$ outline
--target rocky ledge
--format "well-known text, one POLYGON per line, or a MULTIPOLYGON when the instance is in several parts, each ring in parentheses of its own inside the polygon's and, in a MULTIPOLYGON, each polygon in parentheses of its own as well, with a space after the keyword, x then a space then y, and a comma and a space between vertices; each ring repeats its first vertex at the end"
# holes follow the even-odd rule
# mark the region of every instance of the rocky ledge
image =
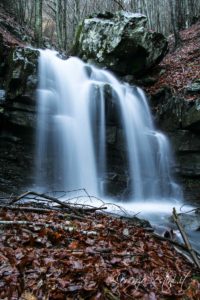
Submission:
POLYGON ((148 31, 145 27, 147 20, 146 16, 137 13, 137 14, 121 11, 115 14, 109 13, 99 14, 93 17, 85 19, 78 27, 73 49, 73 54, 78 56, 86 61, 108 69, 123 75, 128 74, 139 74, 143 73, 154 66, 162 60, 166 53, 168 48, 168 44, 166 38, 160 33, 148 31))

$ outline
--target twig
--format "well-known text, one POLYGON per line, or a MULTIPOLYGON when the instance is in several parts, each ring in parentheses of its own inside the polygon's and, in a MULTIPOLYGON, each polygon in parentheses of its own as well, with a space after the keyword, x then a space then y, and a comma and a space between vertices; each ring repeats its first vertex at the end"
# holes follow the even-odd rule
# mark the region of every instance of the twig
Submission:
MULTIPOLYGON (((59 207, 41 208, 37 207, 33 207, 29 206, 30 207, 22 206, 18 206, 20 205, 15 206, 7 205, 0 205, 0 209, 15 210, 19 211, 23 211, 39 213, 48 213, 54 211, 55 211, 65 212, 65 209, 60 210, 60 208, 59 207)), ((85 221, 85 217, 82 217, 78 215, 71 213, 69 214, 65 213, 65 216, 71 219, 76 219, 85 221)), ((92 212, 97 210, 95 207, 93 211, 93 209, 89 209, 89 212, 92 212)), ((104 207, 100 209, 105 209, 105 207, 104 207)), ((84 211, 88 211, 86 208, 84 211)), ((89 220, 88 216, 87 219, 88 220, 89 220)))
MULTIPOLYGON (((197 207, 188 211, 182 213, 187 214, 192 212, 196 212, 200 211, 200 207, 197 207)), ((185 205, 185 204, 181 206, 180 211, 182 211, 182 209, 185 205)), ((177 214, 180 215, 180 214, 181 213, 177 214)))
POLYGON ((91 197, 88 193, 86 189, 83 189, 87 196, 88 196, 90 200, 91 202, 91 197))
POLYGON ((18 201, 26 196, 30 194, 29 190, 28 192, 26 192, 17 197, 13 197, 15 198, 13 200, 11 196, 11 200, 12 199, 9 203, 10 204, 12 204, 18 201))
POLYGON ((182 225, 180 222, 175 208, 173 208, 173 217, 174 221, 176 224, 180 232, 186 246, 194 262, 200 271, 200 262, 197 256, 190 243, 182 225))
MULTIPOLYGON (((78 211, 86 212, 85 211, 85 209, 79 207, 78 209, 73 207, 73 206, 62 201, 57 199, 57 198, 44 194, 35 192, 33 191, 29 191, 13 199, 9 204, 11 204, 15 203, 20 200, 26 196, 31 195, 33 195, 50 200, 54 202, 67 209, 68 209, 74 213, 76 213, 77 215, 78 211)), ((106 207, 100 207, 94 208, 96 207, 89 209, 88 207, 87 211, 89 211, 93 212, 97 210, 103 210, 108 208, 106 207)))

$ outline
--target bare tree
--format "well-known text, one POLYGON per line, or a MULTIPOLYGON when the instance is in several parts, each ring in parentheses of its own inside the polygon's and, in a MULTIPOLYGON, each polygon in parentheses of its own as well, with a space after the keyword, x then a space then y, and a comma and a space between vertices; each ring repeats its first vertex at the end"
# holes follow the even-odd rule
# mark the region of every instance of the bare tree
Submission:
POLYGON ((171 19, 172 25, 174 36, 175 41, 174 43, 174 47, 176 48, 180 46, 181 44, 181 39, 180 35, 177 21, 176 21, 178 13, 179 6, 177 5, 179 5, 179 1, 175 0, 169 0, 171 8, 171 19))
POLYGON ((180 36, 179 31, 182 29, 187 28, 200 17, 200 0, 97 0, 14 0, 0 0, 6 9, 12 12, 21 24, 26 23, 30 26, 34 26, 35 37, 38 45, 41 45, 42 29, 42 23, 41 10, 43 13, 43 29, 51 41, 61 49, 65 50, 71 46, 77 25, 86 17, 105 11, 115 12, 122 9, 129 11, 142 13, 146 15, 148 19, 147 27, 151 29, 167 35, 174 33, 176 47, 180 42, 180 36))
POLYGON ((35 32, 34 30, 35 34, 35 39, 37 47, 41 47, 42 45, 42 0, 35 0, 35 32))

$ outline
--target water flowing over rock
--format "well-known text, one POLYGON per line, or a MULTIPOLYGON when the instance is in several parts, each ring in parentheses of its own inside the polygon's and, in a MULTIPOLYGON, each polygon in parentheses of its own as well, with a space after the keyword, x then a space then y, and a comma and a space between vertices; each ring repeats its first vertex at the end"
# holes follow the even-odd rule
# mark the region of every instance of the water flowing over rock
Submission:
POLYGON ((139 88, 132 88, 128 85, 120 84, 116 78, 107 71, 97 69, 84 63, 77 58, 73 57, 65 61, 58 58, 54 52, 48 50, 41 51, 40 64, 40 82, 38 92, 38 120, 36 170, 37 184, 46 189, 49 185, 55 189, 71 190, 85 187, 90 194, 101 196, 106 196, 109 192, 115 195, 116 191, 114 187, 119 181, 120 174, 114 172, 113 166, 114 154, 110 147, 117 138, 119 146, 121 138, 124 157, 123 166, 119 166, 126 176, 126 185, 121 189, 121 193, 127 192, 133 200, 142 200, 176 199, 180 197, 180 190, 178 186, 173 180, 170 170, 173 163, 170 147, 166 137, 155 129, 145 95, 139 88), (109 124, 110 109, 115 111, 115 117, 118 121, 118 125, 112 126, 112 119, 109 124))
POLYGON ((145 28, 147 17, 141 14, 137 14, 121 11, 115 14, 107 13, 98 15, 84 20, 78 27, 73 49, 73 54, 79 56, 85 61, 92 62, 98 65, 109 69, 120 74, 135 74, 142 73, 149 69, 161 61, 167 51, 168 46, 167 41, 162 34, 150 31, 145 28))

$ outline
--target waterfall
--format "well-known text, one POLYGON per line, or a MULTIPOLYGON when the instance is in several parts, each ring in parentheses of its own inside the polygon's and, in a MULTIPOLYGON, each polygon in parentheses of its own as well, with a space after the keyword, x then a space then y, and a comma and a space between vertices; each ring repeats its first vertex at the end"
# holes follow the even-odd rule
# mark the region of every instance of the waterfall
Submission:
POLYGON ((177 199, 180 195, 180 188, 173 180, 170 170, 173 163, 173 159, 169 143, 166 137, 155 129, 145 95, 141 89, 120 83, 112 74, 104 70, 100 70, 82 62, 79 58, 72 57, 66 60, 59 59, 56 52, 41 49, 39 63, 38 112, 37 146, 36 163, 36 183, 38 187, 48 189, 57 189, 70 190, 84 188, 90 194, 101 197, 106 196, 106 185, 104 184, 107 173, 107 166, 108 162, 106 142, 106 86, 112 90, 111 96, 116 106, 125 138, 127 152, 130 198, 137 200, 144 200, 177 199))

